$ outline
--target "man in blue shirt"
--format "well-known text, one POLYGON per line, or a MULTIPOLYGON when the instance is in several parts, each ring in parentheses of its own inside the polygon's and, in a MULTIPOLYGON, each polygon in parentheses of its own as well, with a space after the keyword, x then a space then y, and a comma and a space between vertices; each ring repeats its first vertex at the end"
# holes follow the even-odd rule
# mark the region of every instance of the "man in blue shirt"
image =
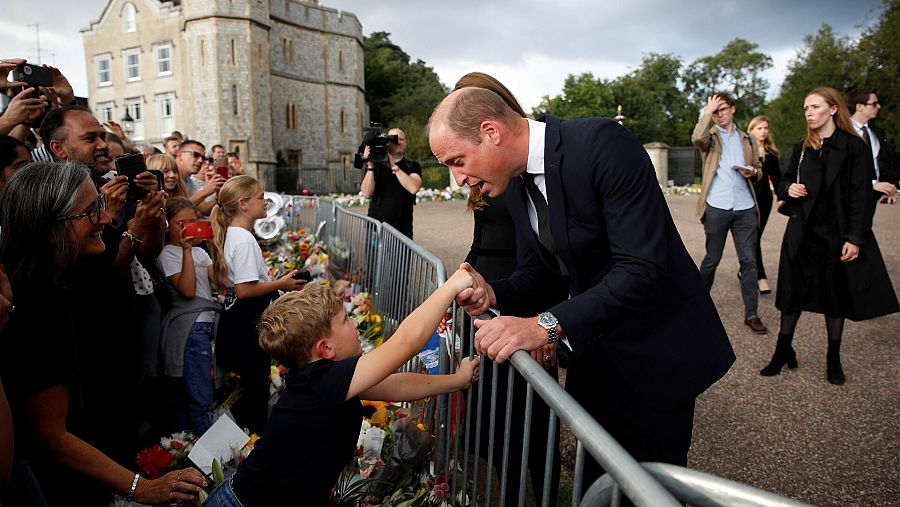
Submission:
POLYGON ((754 333, 765 334, 768 330, 757 314, 758 301, 757 270, 755 256, 757 245, 758 210, 753 184, 763 177, 755 139, 738 129, 733 120, 735 109, 733 98, 724 93, 717 93, 710 96, 706 106, 692 134, 692 142, 700 151, 703 162, 702 189, 698 203, 697 214, 703 224, 706 237, 706 254, 700 266, 700 273, 709 288, 713 285, 716 268, 720 262, 728 232, 731 231, 740 264, 741 293, 745 308, 745 323, 754 333))

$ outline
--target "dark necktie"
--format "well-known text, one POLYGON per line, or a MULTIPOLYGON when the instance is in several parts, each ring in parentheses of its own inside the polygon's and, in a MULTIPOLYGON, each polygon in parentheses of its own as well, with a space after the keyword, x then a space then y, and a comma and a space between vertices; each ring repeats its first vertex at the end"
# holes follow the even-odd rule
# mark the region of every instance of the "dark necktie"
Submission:
POLYGON ((871 141, 867 126, 862 126, 861 128, 862 132, 863 136, 862 134, 863 139, 867 145, 871 146, 871 141))
POLYGON ((538 231, 538 236, 540 241, 548 251, 554 254, 556 253, 555 245, 551 231, 548 206, 547 201, 534 181, 534 175, 526 172, 521 176, 526 189, 535 207, 537 213, 538 231))

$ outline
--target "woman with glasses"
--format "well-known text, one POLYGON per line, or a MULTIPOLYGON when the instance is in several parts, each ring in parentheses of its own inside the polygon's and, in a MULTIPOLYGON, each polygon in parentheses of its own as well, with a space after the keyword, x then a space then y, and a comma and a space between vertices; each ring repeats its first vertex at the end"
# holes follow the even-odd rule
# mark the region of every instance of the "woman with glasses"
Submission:
MULTIPOLYGON (((143 478, 123 467, 77 436, 84 427, 80 419, 81 373, 76 367, 80 356, 92 351, 75 348, 73 301, 80 296, 69 290, 69 270, 76 261, 102 254, 106 249, 100 233, 111 221, 103 194, 98 195, 87 168, 77 164, 33 163, 17 171, 0 194, 0 261, 9 275, 14 295, 15 310, 3 336, 0 355, 0 373, 7 391, 17 431, 15 452, 16 462, 9 491, 2 501, 11 505, 75 504, 86 505, 106 505, 112 492, 150 505, 176 500, 193 500, 204 479, 194 468, 172 472, 154 480, 143 478)), ((103 319, 104 301, 96 301, 96 318, 103 319)))
POLYGON ((871 180, 872 166, 871 153, 852 127, 844 101, 835 89, 822 87, 809 92, 804 102, 804 112, 808 128, 805 138, 794 146, 791 162, 778 187, 778 195, 790 208, 790 216, 782 244, 776 305, 781 312, 780 330, 772 360, 760 373, 764 376, 778 375, 784 365, 797 369, 798 364, 792 341, 796 325, 802 311, 824 314, 828 342, 826 377, 831 384, 840 385, 846 381, 840 357, 840 349, 845 319, 864 320, 900 311, 899 305, 871 228, 868 208, 873 201, 871 180))

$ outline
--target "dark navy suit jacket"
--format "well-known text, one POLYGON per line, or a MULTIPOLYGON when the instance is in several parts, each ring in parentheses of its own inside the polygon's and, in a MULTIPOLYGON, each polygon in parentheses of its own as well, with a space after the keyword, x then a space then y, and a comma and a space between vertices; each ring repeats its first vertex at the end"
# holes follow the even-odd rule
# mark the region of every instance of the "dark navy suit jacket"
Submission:
POLYGON ((534 315, 547 309, 557 317, 575 354, 601 354, 640 397, 662 411, 682 407, 723 376, 736 358, 705 284, 679 236, 645 149, 629 131, 612 120, 597 118, 562 121, 548 116, 541 120, 546 122, 545 173, 552 230, 557 252, 570 276, 561 276, 556 259, 541 247, 528 219, 526 190, 518 177, 511 180, 503 197, 516 226, 518 268, 509 278, 492 283, 501 313, 534 315), (556 296, 548 307, 547 294, 556 296))

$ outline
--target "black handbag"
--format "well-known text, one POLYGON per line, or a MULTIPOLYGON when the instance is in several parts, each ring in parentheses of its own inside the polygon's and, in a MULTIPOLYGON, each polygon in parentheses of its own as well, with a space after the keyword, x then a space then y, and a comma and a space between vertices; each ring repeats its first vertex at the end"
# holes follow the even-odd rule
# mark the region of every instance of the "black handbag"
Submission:
MULTIPOLYGON (((790 198, 786 199, 778 206, 777 211, 778 213, 783 215, 789 217, 791 216, 794 208, 794 202, 790 198)), ((796 183, 800 184, 800 167, 802 164, 805 153, 801 148, 801 154, 800 159, 798 163, 796 174, 796 183)))

